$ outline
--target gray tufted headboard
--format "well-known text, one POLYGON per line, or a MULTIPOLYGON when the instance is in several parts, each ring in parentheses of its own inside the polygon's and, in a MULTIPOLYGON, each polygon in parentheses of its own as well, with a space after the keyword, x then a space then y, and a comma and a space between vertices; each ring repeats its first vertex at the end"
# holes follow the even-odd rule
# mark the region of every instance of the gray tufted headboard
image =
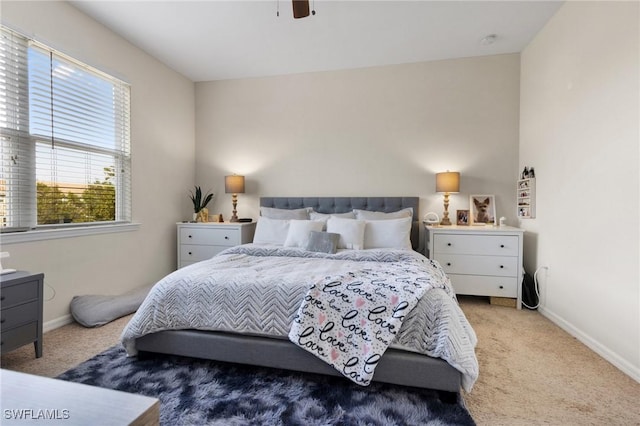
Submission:
POLYGON ((416 250, 419 245, 419 197, 260 197, 260 207, 270 207, 284 209, 296 209, 308 207, 312 207, 316 212, 328 214, 331 213, 344 213, 356 209, 372 211, 391 212, 410 207, 413 208, 413 219, 411 233, 411 237, 412 247, 416 250))

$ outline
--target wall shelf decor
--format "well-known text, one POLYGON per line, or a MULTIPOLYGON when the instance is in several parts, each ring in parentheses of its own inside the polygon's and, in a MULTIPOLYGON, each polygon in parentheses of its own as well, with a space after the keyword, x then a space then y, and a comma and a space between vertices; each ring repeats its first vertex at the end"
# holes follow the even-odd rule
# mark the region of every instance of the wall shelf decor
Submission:
POLYGON ((536 187, 535 178, 526 178, 517 180, 517 216, 522 219, 530 219, 535 218, 535 197, 536 187))

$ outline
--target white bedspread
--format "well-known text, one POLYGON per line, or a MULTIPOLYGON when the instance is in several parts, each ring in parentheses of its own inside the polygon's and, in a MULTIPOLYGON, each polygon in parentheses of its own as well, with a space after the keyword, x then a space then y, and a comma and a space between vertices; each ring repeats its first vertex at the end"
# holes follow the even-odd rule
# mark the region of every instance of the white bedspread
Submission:
MULTIPOLYGON (((129 355, 136 355, 135 339, 144 335, 165 330, 187 329, 210 330, 283 338, 287 338, 293 321, 300 305, 311 286, 328 275, 345 274, 361 270, 382 271, 393 262, 404 262, 427 265, 437 271, 441 271, 438 265, 415 252, 400 250, 379 250, 345 251, 332 255, 288 248, 249 244, 229 249, 210 259, 181 269, 165 277, 156 284, 124 330, 122 336, 122 342, 129 355)), ((449 283, 446 279, 439 287, 429 290, 405 319, 391 347, 402 349, 444 359, 462 373, 462 386, 469 392, 478 376, 478 366, 475 354, 476 336, 459 307, 449 283)))

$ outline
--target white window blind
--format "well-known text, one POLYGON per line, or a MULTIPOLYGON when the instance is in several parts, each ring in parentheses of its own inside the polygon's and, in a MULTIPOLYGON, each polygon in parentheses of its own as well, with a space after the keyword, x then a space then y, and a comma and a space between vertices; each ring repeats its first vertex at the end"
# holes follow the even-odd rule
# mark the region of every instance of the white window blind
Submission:
POLYGON ((0 214, 2 229, 27 229, 36 223, 35 174, 31 172, 35 169, 35 155, 29 135, 29 112, 28 95, 28 62, 27 58, 28 46, 27 40, 13 33, 2 30, 0 40, 0 136, 1 148, 0 159, 1 163, 0 180, 0 214))
MULTIPOLYGON (((30 162, 13 163, 10 158, 5 172, 5 157, 3 154, 3 176, 12 179, 14 175, 21 176, 25 187, 24 200, 17 209, 6 208, 3 226, 9 229, 40 226, 70 226, 84 224, 127 222, 131 221, 130 164, 130 130, 129 126, 130 90, 128 85, 118 80, 36 42, 23 40, 16 49, 21 51, 27 65, 17 72, 19 81, 28 82, 17 87, 15 97, 19 102, 6 101, 10 117, 17 108, 15 104, 28 105, 26 131, 19 143, 30 162)), ((3 28, 3 40, 21 38, 3 28)), ((6 199, 10 200, 14 185, 6 185, 6 199)))

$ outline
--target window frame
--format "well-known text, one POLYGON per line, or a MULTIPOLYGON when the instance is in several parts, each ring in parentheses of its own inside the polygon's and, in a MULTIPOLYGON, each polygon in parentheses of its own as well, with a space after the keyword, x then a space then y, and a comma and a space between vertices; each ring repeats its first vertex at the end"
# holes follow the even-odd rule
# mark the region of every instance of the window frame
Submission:
MULTIPOLYGON (((94 234, 131 231, 138 229, 139 224, 132 221, 132 202, 131 129, 130 125, 131 111, 131 85, 117 78, 17 32, 1 24, 2 38, 9 36, 10 41, 4 44, 20 49, 20 55, 26 56, 26 76, 21 74, 25 71, 21 68, 16 73, 15 81, 21 82, 15 90, 18 101, 9 101, 5 104, 7 115, 19 112, 11 109, 15 105, 23 108, 25 101, 29 112, 30 91, 28 83, 24 88, 23 81, 29 82, 31 66, 29 62, 30 49, 34 47, 39 53, 47 53, 67 62, 85 72, 89 72, 100 79, 113 85, 114 108, 114 148, 97 146, 53 137, 49 140, 41 135, 31 135, 28 117, 25 131, 23 120, 20 128, 2 127, 2 137, 17 139, 12 145, 3 144, 3 149, 7 146, 16 146, 25 153, 32 161, 16 171, 2 166, 5 183, 9 176, 20 176, 21 181, 29 181, 25 186, 30 188, 27 197, 20 193, 13 192, 15 187, 7 184, 5 201, 12 197, 32 198, 32 201, 21 201, 21 207, 14 208, 18 218, 13 227, 6 227, 1 223, 2 244, 57 238, 63 238, 94 234), (57 146, 89 155, 93 153, 113 158, 113 167, 116 171, 114 220, 48 224, 38 224, 37 209, 37 190, 36 185, 38 170, 36 159, 37 146, 53 142, 57 146)), ((12 58, 4 62, 12 66, 12 58)), ((88 181, 87 186, 97 184, 88 181)), ((8 204, 4 202, 5 210, 8 204)))

